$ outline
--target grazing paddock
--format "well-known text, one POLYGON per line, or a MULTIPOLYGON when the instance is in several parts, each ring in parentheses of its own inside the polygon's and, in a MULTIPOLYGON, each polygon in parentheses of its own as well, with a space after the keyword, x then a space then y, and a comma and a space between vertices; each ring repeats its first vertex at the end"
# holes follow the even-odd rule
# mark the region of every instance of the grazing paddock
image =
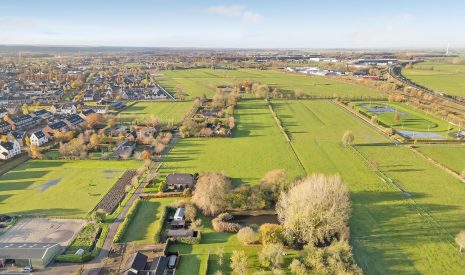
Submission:
POLYGON ((419 84, 436 91, 455 96, 465 97, 465 65, 456 65, 437 62, 420 62, 422 63, 415 64, 412 69, 403 69, 402 74, 407 78, 419 84))
POLYGON ((290 177, 293 178, 305 174, 298 161, 277 125, 265 101, 261 100, 243 100, 237 105, 235 116, 237 128, 233 130, 233 138, 190 138, 180 139, 176 145, 166 157, 160 169, 160 174, 163 176, 173 172, 180 172, 194 173, 204 171, 223 172, 232 179, 234 184, 247 183, 256 183, 269 171, 275 169, 285 169, 290 177))
POLYGON ((180 86, 191 98, 201 96, 204 94, 210 97, 214 94, 217 85, 232 85, 243 80, 255 81, 285 90, 294 93, 295 89, 300 89, 303 93, 314 96, 339 96, 343 97, 348 96, 382 96, 382 94, 371 89, 346 83, 333 79, 325 78, 317 76, 311 76, 293 73, 288 73, 270 70, 242 69, 236 70, 191 69, 193 70, 182 70, 164 71, 164 77, 159 79, 160 83, 169 90, 173 90, 180 86))
POLYGON ((193 105, 193 101, 181 102, 158 102, 140 101, 121 112, 117 117, 119 121, 126 123, 130 123, 137 119, 145 116, 146 117, 157 116, 160 120, 165 121, 173 120, 175 124, 182 121, 183 116, 191 109, 193 105))
POLYGON ((126 230, 121 241, 124 243, 131 243, 146 244, 155 243, 159 241, 154 240, 154 236, 162 229, 164 221, 162 215, 164 207, 177 200, 176 198, 158 198, 160 199, 141 200, 136 213, 126 230))
POLYGON ((351 243, 356 261, 366 274, 402 274, 406 273, 439 274, 460 274, 465 272, 465 262, 463 257, 451 243, 458 230, 465 228, 464 216, 465 204, 462 199, 465 195, 462 183, 415 154, 406 148, 389 144, 387 139, 365 124, 328 101, 298 101, 286 102, 281 101, 273 103, 274 108, 290 135, 294 149, 309 174, 314 172, 331 174, 338 173, 348 185, 351 193, 352 213, 350 221, 351 243), (415 201, 407 197, 393 185, 382 181, 355 151, 341 145, 341 138, 345 130, 353 130, 356 146, 368 159, 376 161, 382 171, 401 183, 415 201))
POLYGON ((85 221, 76 219, 55 219, 33 218, 31 219, 23 219, 18 222, 11 228, 0 236, 0 242, 15 242, 38 243, 58 243, 65 248, 74 238, 85 224, 85 221))
POLYGON ((416 148, 421 152, 459 174, 465 169, 465 145, 436 145, 432 146, 428 145, 423 145, 416 148))
POLYGON ((40 160, 31 160, 21 165, 0 177, 0 213, 8 214, 27 215, 61 216, 66 217, 85 217, 109 190, 127 169, 140 167, 140 161, 100 161, 88 160, 74 161, 40 160))

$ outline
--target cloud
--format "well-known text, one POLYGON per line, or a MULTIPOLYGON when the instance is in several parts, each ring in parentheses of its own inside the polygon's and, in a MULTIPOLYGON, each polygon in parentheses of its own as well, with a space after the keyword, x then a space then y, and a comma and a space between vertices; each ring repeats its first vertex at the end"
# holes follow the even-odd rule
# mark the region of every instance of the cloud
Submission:
POLYGON ((29 29, 34 28, 38 25, 36 21, 31 20, 27 18, 9 17, 0 17, 0 28, 3 29, 29 29))
POLYGON ((246 6, 242 5, 230 5, 228 6, 212 6, 207 8, 207 12, 213 13, 214 14, 226 16, 231 17, 236 17, 240 18, 242 22, 249 24, 256 24, 262 22, 264 18, 264 16, 259 13, 249 10, 248 10, 246 6))

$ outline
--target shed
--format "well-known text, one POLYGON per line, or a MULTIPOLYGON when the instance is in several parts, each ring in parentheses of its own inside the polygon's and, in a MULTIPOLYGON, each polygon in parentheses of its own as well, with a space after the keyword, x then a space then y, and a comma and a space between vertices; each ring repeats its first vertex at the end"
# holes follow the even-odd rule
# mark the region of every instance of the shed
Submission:
POLYGON ((185 212, 184 208, 177 208, 177 209, 174 216, 174 221, 179 221, 184 220, 184 212, 185 212))

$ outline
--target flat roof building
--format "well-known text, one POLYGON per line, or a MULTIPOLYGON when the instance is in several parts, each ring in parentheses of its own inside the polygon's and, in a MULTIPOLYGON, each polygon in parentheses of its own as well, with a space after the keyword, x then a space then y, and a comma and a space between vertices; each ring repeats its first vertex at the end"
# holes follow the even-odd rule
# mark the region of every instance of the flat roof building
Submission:
POLYGON ((61 246, 57 243, 0 243, 0 259, 9 260, 14 260, 17 266, 27 266, 31 264, 34 268, 43 268, 47 266, 53 260, 55 256, 59 254, 61 250, 61 246))

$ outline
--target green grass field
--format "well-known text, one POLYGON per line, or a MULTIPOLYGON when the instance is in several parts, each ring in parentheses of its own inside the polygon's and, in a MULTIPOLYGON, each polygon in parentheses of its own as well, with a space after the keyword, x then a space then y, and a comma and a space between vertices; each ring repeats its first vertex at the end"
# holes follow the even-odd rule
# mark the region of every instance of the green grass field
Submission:
POLYGON ((425 132, 438 133, 447 138, 448 130, 450 127, 452 132, 458 130, 453 125, 434 116, 426 113, 420 110, 417 110, 403 103, 385 102, 358 102, 353 104, 355 104, 357 109, 363 111, 371 116, 376 115, 378 120, 385 125, 399 130, 425 132), (387 107, 392 109, 388 112, 381 112, 377 113, 371 110, 377 106, 380 107, 387 107), (395 120, 395 113, 399 114, 399 121, 395 120))
POLYGON ((210 97, 214 94, 217 85, 231 85, 237 82, 244 80, 256 81, 283 89, 293 93, 297 88, 308 95, 319 96, 383 96, 379 92, 363 87, 345 83, 340 81, 316 76, 309 76, 298 74, 281 72, 270 70, 257 70, 251 69, 229 70, 196 69, 192 70, 185 70, 163 71, 165 76, 159 79, 160 83, 169 90, 173 90, 177 87, 182 87, 191 98, 205 94, 210 97))
POLYGON ((132 122, 136 118, 143 116, 150 116, 154 115, 163 121, 167 121, 172 119, 175 123, 179 123, 182 119, 185 114, 192 108, 193 102, 189 101, 185 102, 155 102, 141 101, 129 107, 116 116, 124 122, 132 122))
POLYGON ((233 138, 188 138, 180 140, 165 159, 159 173, 165 175, 174 172, 186 172, 193 173, 205 171, 224 172, 227 176, 232 178, 234 183, 256 183, 269 171, 275 169, 285 169, 291 178, 304 174, 304 173, 290 147, 277 126, 265 101, 261 100, 244 100, 239 102, 235 114, 237 128, 233 130, 233 138))
POLYGON ((443 92, 447 94, 458 96, 465 97, 465 65, 457 65, 434 62, 423 62, 414 65, 413 69, 404 69, 402 72, 404 76, 417 83, 437 91, 443 92), (432 66, 433 70, 430 69, 432 66))
POLYGON ((460 174, 465 168, 465 145, 436 145, 432 146, 428 145, 423 145, 418 147, 421 152, 442 164, 454 171, 460 174))
POLYGON ((165 198, 159 199, 142 200, 133 219, 126 230, 121 242, 126 243, 130 243, 130 242, 146 244, 155 243, 154 239, 155 233, 160 231, 163 225, 164 220, 161 220, 161 213, 163 208, 171 203, 177 199, 175 198, 165 198))
POLYGON ((463 184, 405 148, 386 145, 387 139, 328 101, 274 102, 275 109, 292 137, 292 143, 307 172, 331 173, 339 173, 350 187, 353 213, 350 221, 351 235, 351 242, 357 262, 366 274, 446 274, 456 274, 463 273, 465 269, 465 260, 450 242, 451 236, 456 234, 464 225, 460 219, 464 203, 457 199, 464 196, 463 184), (424 200, 419 202, 426 213, 420 211, 417 205, 390 184, 383 182, 353 150, 341 146, 340 141, 342 135, 347 128, 354 132, 356 147, 369 157, 380 163, 381 169, 393 177, 400 180, 413 195, 414 200, 424 200), (450 202, 448 192, 452 191, 456 194, 450 202), (446 219, 449 227, 446 231, 442 230, 446 225, 446 219), (422 188, 430 189, 425 193, 422 188), (430 216, 434 215, 435 219, 431 220, 430 216))
POLYGON ((88 212, 92 210, 99 201, 109 190, 125 170, 139 167, 140 163, 136 161, 62 161, 40 160, 31 160, 0 177, 0 213, 12 213, 26 215, 39 215, 73 217, 85 217, 88 212))

